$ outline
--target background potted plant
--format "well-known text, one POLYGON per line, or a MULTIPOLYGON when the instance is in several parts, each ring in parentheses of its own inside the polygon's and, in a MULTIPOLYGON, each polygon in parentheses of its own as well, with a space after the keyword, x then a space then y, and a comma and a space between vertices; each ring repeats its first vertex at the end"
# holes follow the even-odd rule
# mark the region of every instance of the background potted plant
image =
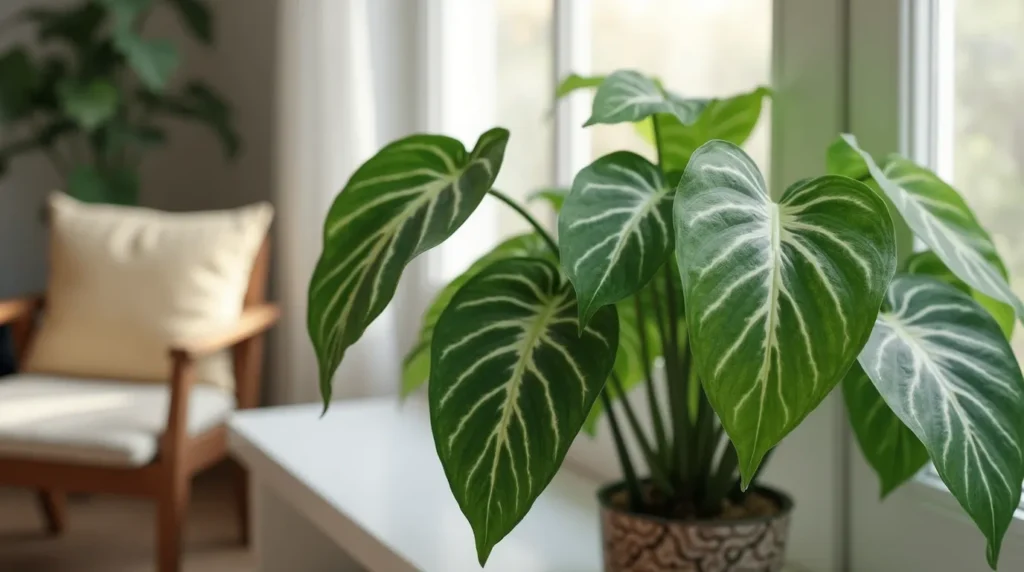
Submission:
POLYGON ((558 469, 576 433, 603 408, 608 415, 626 480, 602 490, 606 570, 780 570, 791 504, 784 494, 756 485, 757 473, 771 450, 841 382, 860 445, 889 492, 932 459, 936 471, 988 539, 988 562, 994 567, 1024 479, 1024 381, 1005 337, 1023 306, 1010 291, 991 242, 957 193, 927 170, 896 156, 879 165, 847 135, 828 151, 830 175, 796 182, 773 200, 755 163, 737 146, 754 128, 765 91, 712 100, 685 99, 635 71, 619 71, 605 78, 573 78, 582 87, 598 85, 589 124, 649 121, 657 162, 623 151, 601 157, 578 174, 560 212, 558 243, 517 203, 493 188, 509 133, 501 128, 485 132, 471 151, 449 137, 417 134, 388 145, 354 173, 326 216, 324 247, 309 288, 309 332, 317 353, 325 407, 330 401, 332 375, 349 347, 391 300, 402 270, 414 257, 450 237, 488 193, 520 212, 537 231, 502 244, 442 292, 427 316, 423 343, 407 361, 407 388, 426 370, 434 441, 453 493, 474 530, 480 563, 525 514, 558 469), (932 251, 899 257, 888 201, 932 251), (630 383, 643 383, 649 395, 649 431, 622 396, 630 383), (649 474, 640 476, 624 444, 626 425, 634 433, 649 474), (664 362, 665 404, 655 389, 654 359, 664 362))
POLYGON ((173 8, 192 35, 207 45, 212 44, 214 27, 211 11, 204 0, 87 0, 67 6, 27 8, 2 25, 34 25, 36 46, 14 45, 0 55, 0 168, 1 177, 12 159, 25 153, 42 152, 65 182, 65 192, 83 201, 135 204, 138 198, 140 168, 146 152, 166 144, 165 121, 172 118, 194 121, 213 129, 222 142, 226 156, 235 157, 240 143, 233 123, 231 109, 214 89, 200 81, 188 81, 178 90, 168 88, 181 59, 180 52, 170 40, 145 38, 142 30, 149 12, 163 4, 173 8))

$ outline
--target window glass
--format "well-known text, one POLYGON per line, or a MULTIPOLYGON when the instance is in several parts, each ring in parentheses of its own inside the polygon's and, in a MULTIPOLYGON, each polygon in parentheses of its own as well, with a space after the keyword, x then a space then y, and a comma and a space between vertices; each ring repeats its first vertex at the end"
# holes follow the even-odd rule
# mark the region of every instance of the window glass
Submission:
MULTIPOLYGON (((940 72, 953 74, 953 81, 944 83, 952 92, 952 105, 946 107, 940 120, 945 123, 949 141, 940 141, 938 170, 960 191, 989 231, 1007 267, 1012 285, 1018 296, 1024 297, 1024 105, 1024 3, 1019 0, 972 0, 956 2, 952 58, 940 72)), ((1013 344, 1019 358, 1024 358, 1024 337, 1018 327, 1013 344)))

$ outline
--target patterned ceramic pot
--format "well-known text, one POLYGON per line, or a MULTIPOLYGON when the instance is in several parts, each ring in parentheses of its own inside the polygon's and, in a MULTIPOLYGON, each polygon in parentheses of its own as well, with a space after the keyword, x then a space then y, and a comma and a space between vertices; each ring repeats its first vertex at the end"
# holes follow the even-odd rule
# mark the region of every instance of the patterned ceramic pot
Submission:
POLYGON ((789 497, 772 489, 757 487, 759 494, 774 500, 780 508, 779 512, 770 516, 741 519, 698 521, 669 520, 654 516, 633 514, 613 504, 610 499, 620 497, 626 485, 618 483, 600 490, 605 572, 780 572, 783 568, 793 502, 789 497))

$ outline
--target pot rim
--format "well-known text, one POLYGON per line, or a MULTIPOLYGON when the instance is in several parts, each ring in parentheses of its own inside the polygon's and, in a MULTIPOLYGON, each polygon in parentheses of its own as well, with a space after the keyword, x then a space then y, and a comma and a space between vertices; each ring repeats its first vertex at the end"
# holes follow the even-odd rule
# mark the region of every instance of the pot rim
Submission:
MULTIPOLYGON (((791 496, 773 487, 756 485, 750 488, 777 501, 780 510, 772 515, 730 519, 726 518, 704 519, 688 519, 668 518, 660 516, 633 512, 614 505, 610 500, 612 495, 626 488, 626 481, 616 481, 601 487, 597 493, 598 499, 602 509, 627 516, 649 520, 663 524, 711 526, 757 524, 774 521, 788 516, 793 511, 795 504, 791 496)), ((643 479, 645 483, 650 481, 643 479)))

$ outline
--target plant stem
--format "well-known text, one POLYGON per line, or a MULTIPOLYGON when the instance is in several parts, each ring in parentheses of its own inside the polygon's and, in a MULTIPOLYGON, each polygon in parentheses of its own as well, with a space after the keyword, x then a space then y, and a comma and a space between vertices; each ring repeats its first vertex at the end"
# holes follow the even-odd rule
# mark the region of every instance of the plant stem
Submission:
POLYGON ((660 135, 660 124, 657 113, 651 116, 657 160, 657 165, 664 175, 664 169, 663 152, 660 135))
POLYGON ((615 445, 629 493, 631 510, 638 511, 643 504, 643 498, 638 479, 623 438, 617 418, 613 408, 613 404, 606 391, 601 391, 601 398, 609 419, 609 424, 611 428, 615 445))
POLYGON ((492 188, 487 192, 503 202, 524 218, 546 242, 554 254, 557 259, 559 256, 559 248, 557 243, 547 230, 524 208, 516 201, 504 193, 496 189, 492 188))
POLYGON ((650 470, 653 482, 669 494, 674 494, 674 486, 665 471, 657 452, 653 450, 641 425, 627 398, 621 378, 613 372, 611 378, 616 392, 626 414, 627 420, 643 453, 650 470))
POLYGON ((654 385, 650 361, 650 352, 646 329, 646 324, 641 297, 639 291, 633 298, 637 322, 637 330, 641 353, 641 361, 644 373, 646 390, 651 414, 651 418, 658 447, 659 456, 664 459, 668 452, 668 448, 666 433, 660 407, 654 385))

